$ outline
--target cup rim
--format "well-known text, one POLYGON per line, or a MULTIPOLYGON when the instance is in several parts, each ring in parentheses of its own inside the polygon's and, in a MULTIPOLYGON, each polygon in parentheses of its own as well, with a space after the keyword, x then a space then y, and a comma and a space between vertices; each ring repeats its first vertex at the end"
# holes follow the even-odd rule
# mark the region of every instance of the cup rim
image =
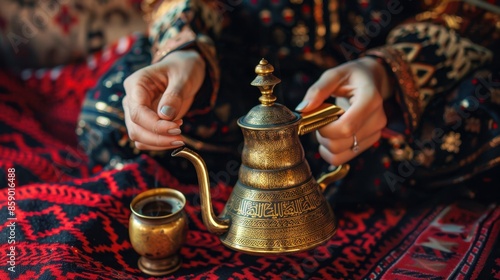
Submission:
POLYGON ((146 219, 156 220, 157 219, 163 219, 174 216, 183 210, 186 204, 186 199, 184 195, 180 191, 170 188, 156 188, 154 189, 150 189, 143 192, 138 195, 134 198, 130 204, 130 209, 134 215, 146 219), (150 216, 141 214, 137 212, 133 207, 141 201, 150 197, 156 196, 158 195, 167 195, 172 196, 181 201, 182 206, 174 212, 166 215, 158 216, 150 216))

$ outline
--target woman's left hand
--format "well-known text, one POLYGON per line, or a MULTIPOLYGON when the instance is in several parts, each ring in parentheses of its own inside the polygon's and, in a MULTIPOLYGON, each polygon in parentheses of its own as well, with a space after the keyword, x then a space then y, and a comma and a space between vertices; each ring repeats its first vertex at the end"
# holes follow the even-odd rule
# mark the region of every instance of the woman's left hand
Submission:
POLYGON ((373 145, 381 136, 381 131, 386 125, 387 121, 383 106, 383 96, 389 95, 390 87, 387 74, 383 66, 373 58, 364 57, 328 70, 310 87, 303 100, 297 107, 296 111, 307 112, 313 110, 323 103, 330 96, 337 97, 337 104, 346 111, 338 120, 323 127, 317 131, 317 138, 320 145, 319 150, 321 157, 332 165, 337 166, 350 160, 360 153, 373 145))

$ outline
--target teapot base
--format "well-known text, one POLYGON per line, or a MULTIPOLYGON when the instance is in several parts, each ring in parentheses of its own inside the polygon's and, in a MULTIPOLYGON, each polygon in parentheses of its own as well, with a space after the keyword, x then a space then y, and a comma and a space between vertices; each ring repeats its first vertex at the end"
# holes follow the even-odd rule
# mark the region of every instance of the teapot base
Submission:
POLYGON ((221 242, 227 247, 233 250, 237 251, 251 255, 260 256, 270 256, 289 255, 308 251, 312 250, 321 245, 329 241, 336 233, 337 227, 335 229, 329 237, 316 243, 309 244, 306 246, 297 247, 289 248, 276 247, 264 248, 258 248, 239 246, 238 245, 225 243, 221 237, 221 242))
POLYGON ((330 206, 324 197, 319 186, 311 176, 307 181, 297 186, 277 189, 261 189, 245 185, 238 181, 235 186, 221 216, 231 222, 229 230, 220 236, 221 242, 226 246, 235 250, 251 254, 266 255, 275 255, 295 253, 310 250, 329 240, 336 233, 337 227, 336 218, 330 206))

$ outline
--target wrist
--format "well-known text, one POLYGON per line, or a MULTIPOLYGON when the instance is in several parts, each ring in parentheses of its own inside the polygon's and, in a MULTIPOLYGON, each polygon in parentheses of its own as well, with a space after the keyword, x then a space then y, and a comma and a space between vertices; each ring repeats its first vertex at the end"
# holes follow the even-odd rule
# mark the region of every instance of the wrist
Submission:
POLYGON ((160 62, 170 59, 179 59, 183 61, 184 61, 188 60, 193 62, 197 67, 205 69, 206 63, 199 51, 195 49, 181 49, 172 52, 158 60, 157 63, 160 62))
POLYGON ((192 40, 188 41, 179 43, 179 42, 170 43, 166 43, 160 46, 154 45, 153 44, 152 51, 152 64, 162 60, 167 56, 174 52, 182 50, 191 50, 196 49, 196 40, 192 40))

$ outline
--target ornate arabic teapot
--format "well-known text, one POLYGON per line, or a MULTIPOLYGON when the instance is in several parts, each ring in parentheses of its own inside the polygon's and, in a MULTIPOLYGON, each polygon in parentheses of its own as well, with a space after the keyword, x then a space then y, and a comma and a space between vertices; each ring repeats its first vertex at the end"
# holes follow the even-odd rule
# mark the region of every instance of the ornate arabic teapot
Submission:
POLYGON ((263 95, 259 99, 261 103, 250 110, 248 114, 237 121, 244 135, 244 145, 238 179, 221 215, 217 217, 214 213, 211 203, 209 177, 205 163, 199 155, 184 146, 176 150, 171 155, 183 157, 191 161, 195 166, 200 186, 200 196, 203 221, 209 231, 220 235, 221 242, 232 249, 253 254, 283 254, 309 250, 326 241, 334 235, 337 227, 335 217, 328 203, 322 193, 327 184, 345 176, 349 169, 348 165, 341 166, 316 181, 305 158, 299 136, 310 132, 339 118, 344 110, 334 105, 326 105, 311 113, 301 115, 275 102, 276 98, 273 94, 274 86, 281 81, 273 75, 274 68, 263 58, 254 70, 258 75, 251 84, 258 87, 263 95))

